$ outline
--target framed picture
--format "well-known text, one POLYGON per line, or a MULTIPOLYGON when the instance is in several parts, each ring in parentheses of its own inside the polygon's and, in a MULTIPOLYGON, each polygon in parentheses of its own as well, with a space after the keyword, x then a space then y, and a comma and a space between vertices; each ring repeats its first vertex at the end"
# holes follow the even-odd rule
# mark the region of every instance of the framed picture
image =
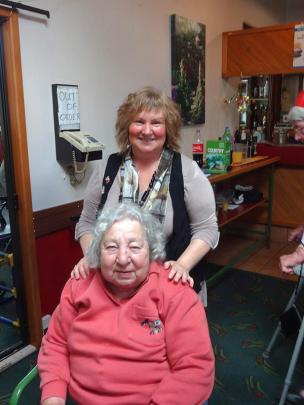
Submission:
POLYGON ((184 125, 193 125, 205 123, 205 34, 206 32, 205 25, 177 15, 171 15, 171 46, 172 82, 171 84, 172 98, 176 103, 180 105, 182 118, 184 125))

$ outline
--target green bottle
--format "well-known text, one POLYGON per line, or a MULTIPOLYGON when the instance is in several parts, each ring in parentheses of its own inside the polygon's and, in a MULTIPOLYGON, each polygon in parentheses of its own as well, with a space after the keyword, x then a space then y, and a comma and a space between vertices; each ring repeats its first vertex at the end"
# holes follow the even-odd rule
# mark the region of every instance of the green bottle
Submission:
POLYGON ((226 126, 224 132, 223 136, 223 140, 228 143, 230 152, 230 163, 231 165, 232 157, 232 137, 230 129, 228 126, 226 126))

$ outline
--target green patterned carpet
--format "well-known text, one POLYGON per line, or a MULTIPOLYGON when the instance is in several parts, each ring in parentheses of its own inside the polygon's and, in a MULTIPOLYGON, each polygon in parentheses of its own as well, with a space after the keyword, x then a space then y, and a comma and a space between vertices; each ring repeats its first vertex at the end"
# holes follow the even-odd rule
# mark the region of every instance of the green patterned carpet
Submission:
MULTIPOLYGON (((237 270, 232 270, 214 287, 208 291, 208 307, 207 314, 216 360, 216 382, 214 391, 209 401, 209 405, 226 404, 254 405, 259 404, 277 404, 280 396, 292 351, 295 338, 285 338, 281 335, 268 360, 263 360, 262 353, 266 347, 277 325, 278 318, 284 309, 290 297, 295 284, 289 281, 237 270)), ((295 374, 295 381, 304 380, 304 364, 301 356, 295 374)))

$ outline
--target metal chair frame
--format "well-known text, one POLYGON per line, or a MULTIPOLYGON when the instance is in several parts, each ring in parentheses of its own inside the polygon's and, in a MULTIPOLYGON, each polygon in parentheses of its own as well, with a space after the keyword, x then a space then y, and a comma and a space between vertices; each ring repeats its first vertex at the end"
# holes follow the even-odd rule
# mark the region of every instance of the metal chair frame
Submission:
MULTIPOLYGON (((289 388, 291 384, 293 375, 297 362, 300 352, 304 338, 304 318, 303 316, 296 340, 286 376, 284 382, 284 384, 279 403, 279 405, 284 405, 288 394, 289 388)), ((294 304, 302 288, 304 280, 304 276, 300 276, 299 281, 294 289, 290 299, 285 309, 285 311, 291 308, 294 304)), ((263 358, 267 359, 281 331, 281 326, 280 321, 266 349, 262 354, 263 358)))

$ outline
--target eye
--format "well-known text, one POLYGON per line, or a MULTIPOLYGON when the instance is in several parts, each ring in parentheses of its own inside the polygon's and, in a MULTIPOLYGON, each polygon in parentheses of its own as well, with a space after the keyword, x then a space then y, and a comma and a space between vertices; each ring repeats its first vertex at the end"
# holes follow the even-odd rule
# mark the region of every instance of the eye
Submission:
POLYGON ((131 246, 130 244, 130 249, 134 252, 139 252, 137 251, 141 250, 141 246, 137 244, 132 244, 131 246))
POLYGON ((155 121, 154 122, 153 120, 152 125, 156 126, 160 126, 164 123, 162 121, 158 120, 155 121))
POLYGON ((105 248, 107 252, 113 252, 117 250, 117 246, 114 244, 108 244, 110 245, 106 245, 105 248))
POLYGON ((132 122, 137 125, 142 125, 143 124, 143 120, 141 119, 136 119, 132 122))

